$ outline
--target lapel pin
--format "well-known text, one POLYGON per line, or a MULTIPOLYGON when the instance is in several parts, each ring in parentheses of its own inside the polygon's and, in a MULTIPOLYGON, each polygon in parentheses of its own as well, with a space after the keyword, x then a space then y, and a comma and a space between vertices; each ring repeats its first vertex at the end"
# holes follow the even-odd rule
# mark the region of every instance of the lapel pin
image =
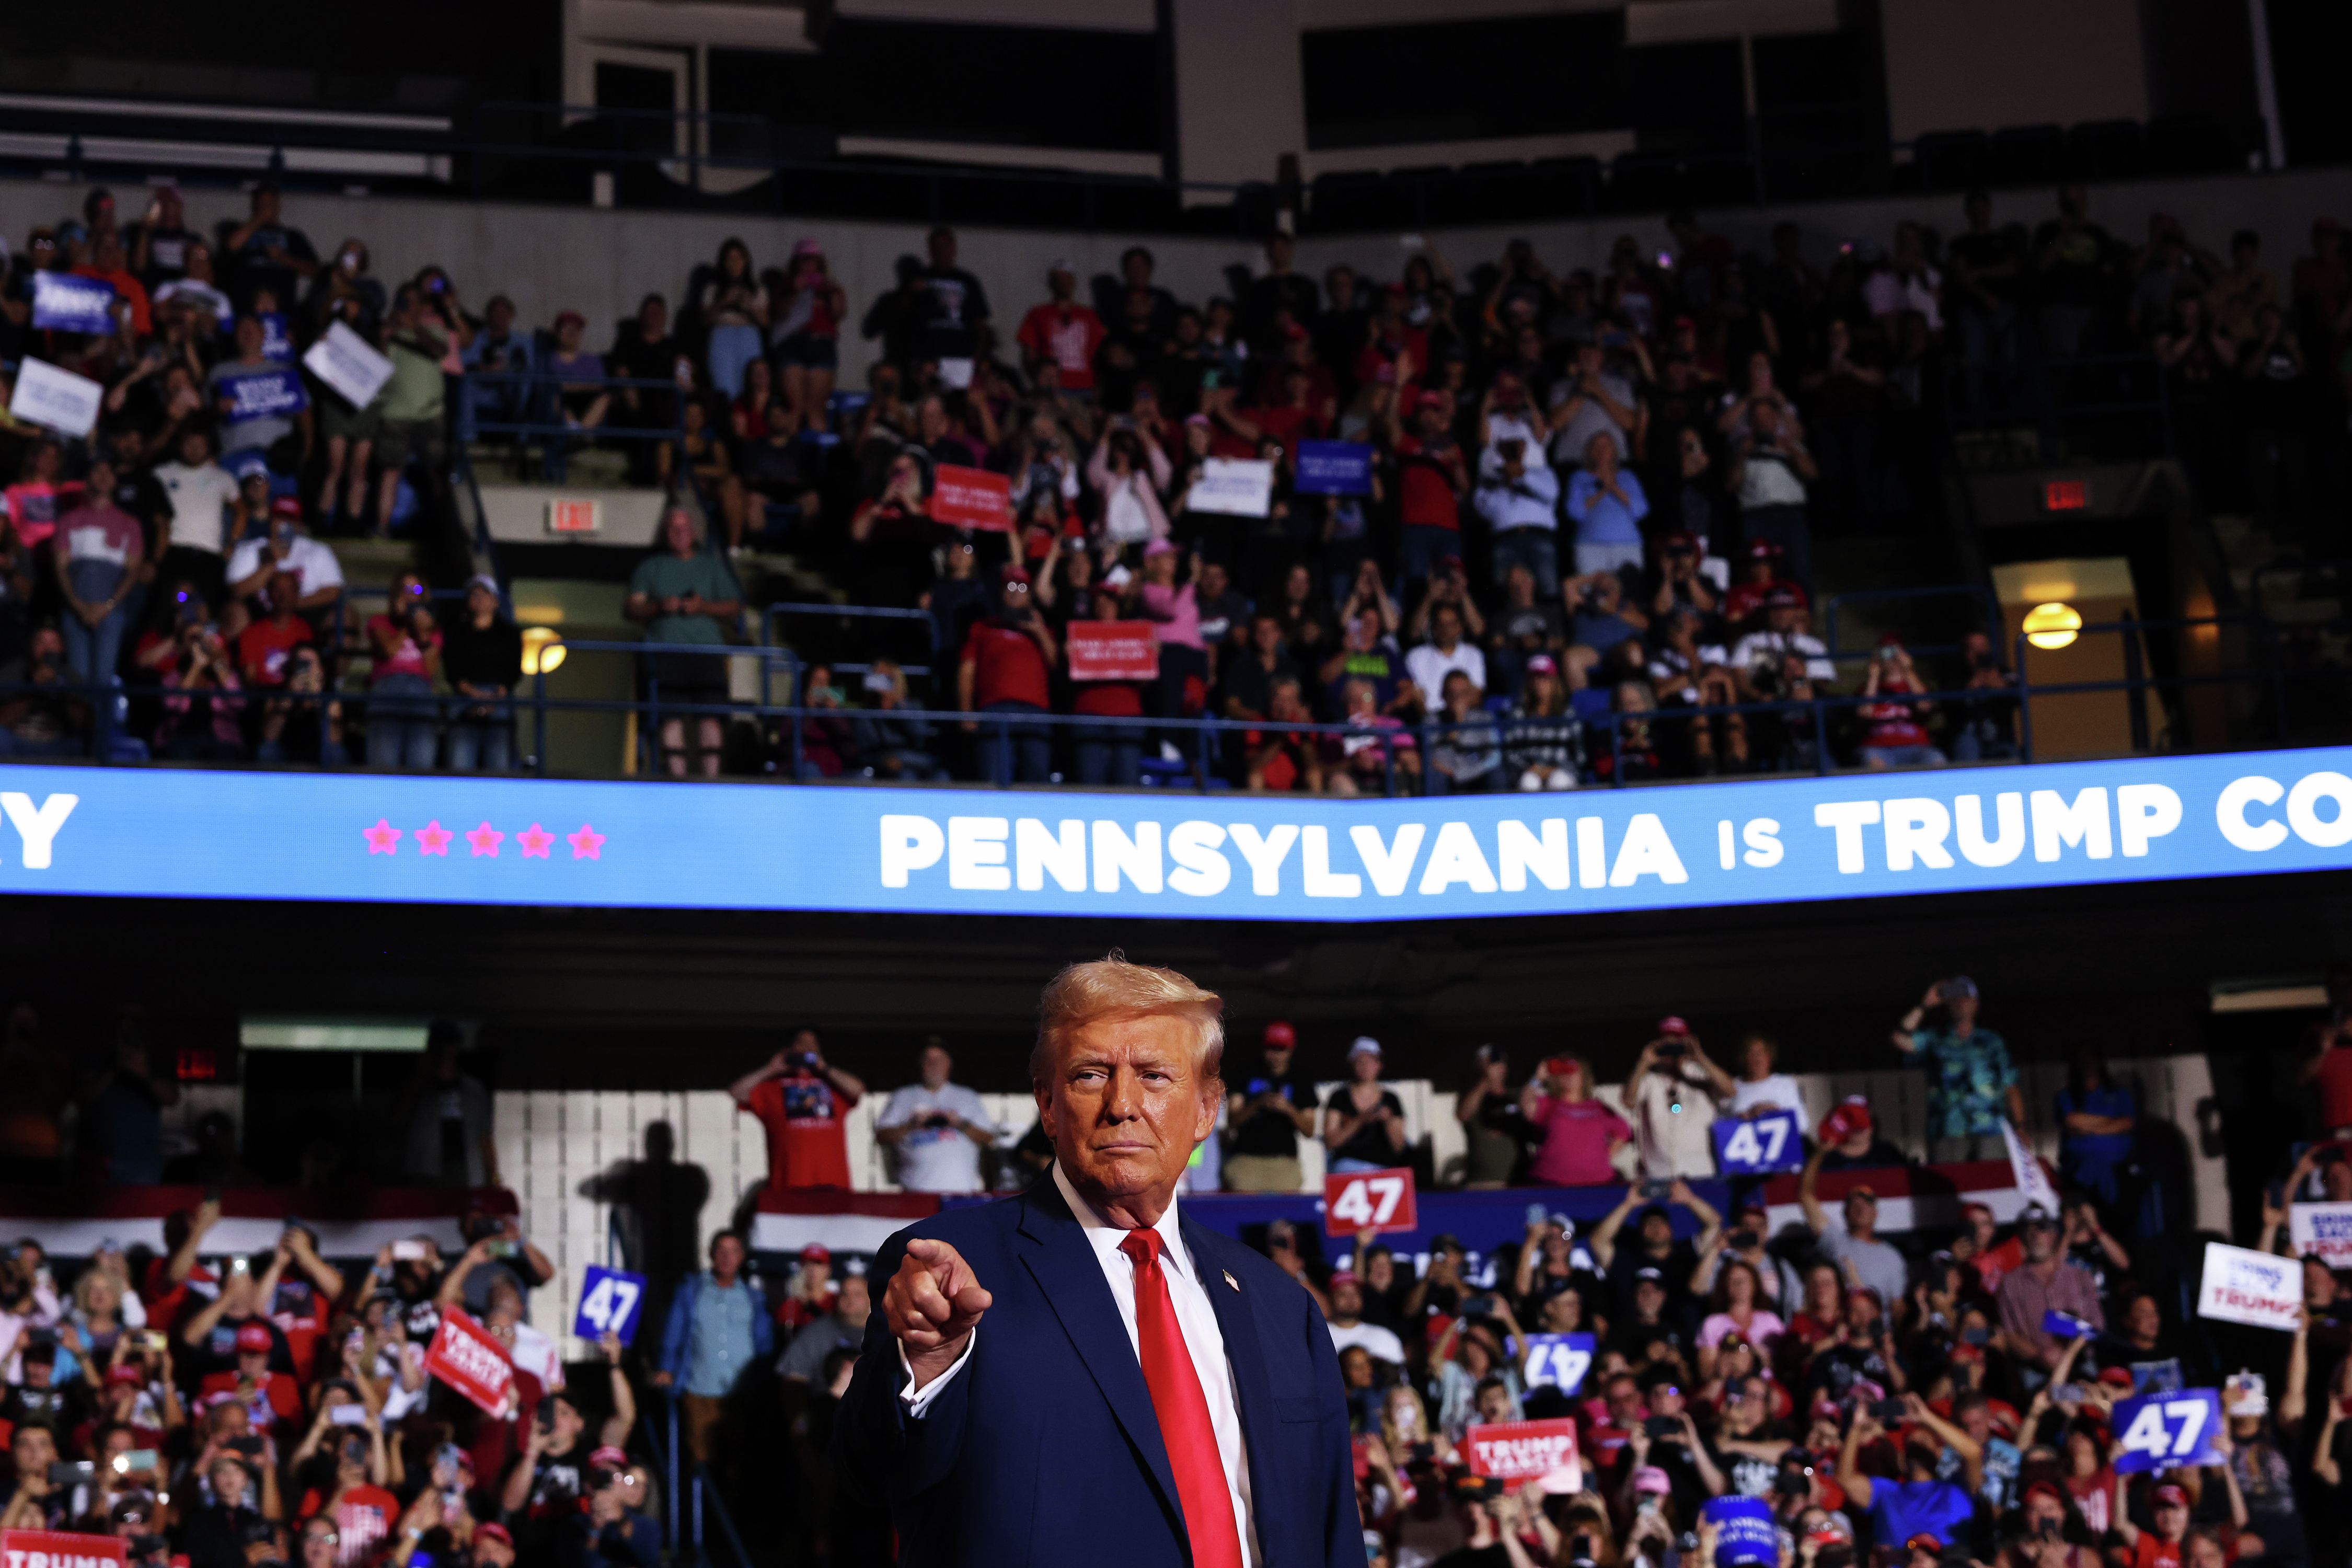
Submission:
POLYGON ((1239 1292, 1241 1289, 1239 1282, 1230 1270, 1223 1270, 1223 1275, 1225 1283, 1235 1291, 1239 1292))

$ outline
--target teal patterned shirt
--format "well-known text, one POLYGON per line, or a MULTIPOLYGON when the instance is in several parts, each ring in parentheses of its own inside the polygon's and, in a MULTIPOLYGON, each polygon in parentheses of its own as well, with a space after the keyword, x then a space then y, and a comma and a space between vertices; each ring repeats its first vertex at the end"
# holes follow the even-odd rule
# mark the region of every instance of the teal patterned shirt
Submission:
POLYGON ((1946 1138, 1998 1134, 2007 1112, 2006 1093, 2018 1080, 2005 1040, 1997 1032, 1979 1026, 1963 1038, 1948 1028, 1917 1030, 1914 1035, 1916 1058, 1925 1067, 1927 1079, 1927 1136, 1946 1138))

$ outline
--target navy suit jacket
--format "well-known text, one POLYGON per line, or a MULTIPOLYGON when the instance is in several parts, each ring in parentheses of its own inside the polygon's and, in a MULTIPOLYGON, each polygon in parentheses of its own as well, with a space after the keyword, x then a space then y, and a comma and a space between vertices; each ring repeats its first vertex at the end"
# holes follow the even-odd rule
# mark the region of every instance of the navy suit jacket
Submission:
MULTIPOLYGON (((892 1236, 874 1261, 877 1307, 834 1428, 835 1473, 854 1494, 891 1509, 905 1564, 1030 1565, 1039 1568, 1189 1568, 1190 1552, 1168 1457, 1142 1372, 1097 1255, 1050 1175, 1018 1198, 948 1211, 892 1236), (877 1301, 913 1237, 950 1243, 992 1295, 969 1360, 918 1421, 908 1417, 899 1395, 908 1380, 877 1301)), ((1346 1403, 1328 1330, 1308 1294, 1267 1258, 1182 1216, 1179 1225, 1217 1317, 1234 1378, 1252 1489, 1253 1517, 1266 1568, 1360 1568, 1363 1561, 1346 1403)))

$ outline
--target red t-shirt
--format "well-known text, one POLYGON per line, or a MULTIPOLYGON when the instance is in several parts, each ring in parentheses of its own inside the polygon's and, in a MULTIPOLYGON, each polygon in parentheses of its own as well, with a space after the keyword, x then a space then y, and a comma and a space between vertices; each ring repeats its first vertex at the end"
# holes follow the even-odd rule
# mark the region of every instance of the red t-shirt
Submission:
POLYGON ((856 1101, 835 1089, 824 1078, 812 1072, 798 1072, 767 1080, 754 1088, 744 1109, 761 1120, 768 1140, 771 1189, 824 1186, 850 1187, 843 1116, 856 1101))
MULTIPOLYGON (((391 1527, 403 1511, 397 1499, 390 1491, 363 1482, 342 1493, 333 1516, 339 1538, 336 1561, 343 1568, 361 1563, 374 1554, 375 1548, 390 1535, 391 1527)), ((325 1500, 314 1488, 304 1492, 298 1516, 304 1521, 320 1511, 325 1500)))
POLYGON ((1017 341, 1034 357, 1051 360, 1059 366, 1061 387, 1072 391, 1091 390, 1095 384, 1091 367, 1096 352, 1108 333, 1095 312, 1083 305, 1048 303, 1033 308, 1025 316, 1016 334, 1017 341))
POLYGON ((2181 1568, 2185 1552, 2185 1542, 2168 1542, 2161 1540, 2153 1530, 2142 1530, 2136 1542, 2133 1555, 2134 1568, 2181 1568))
POLYGON ((1295 452, 1300 440, 1318 438, 1322 433, 1321 422, 1308 407, 1273 406, 1249 411, 1250 417, 1265 434, 1283 445, 1286 451, 1295 452))
MULTIPOLYGON (((1073 713, 1098 716, 1139 717, 1144 716, 1139 688, 1129 682, 1107 681, 1080 683, 1072 703, 1073 713)), ((1140 741, 1139 732, 1129 731, 1125 735, 1140 741)))
POLYGON ((974 703, 982 708, 995 700, 1018 700, 1044 709, 1050 705, 1047 667, 1037 644, 1029 635, 992 616, 976 622, 971 629, 960 658, 975 665, 974 703))
POLYGON ((1987 1295, 1997 1294, 2003 1275, 2020 1267, 2025 1258, 2020 1240, 2013 1237, 2007 1241, 1967 1261, 1976 1272, 1987 1295))
POLYGON ((1401 461, 1400 519, 1405 524, 1434 527, 1458 532, 1461 527, 1451 464, 1425 454, 1426 448, 1418 437, 1407 436, 1402 438, 1397 448, 1401 461))
POLYGON ((2352 1128, 2352 1045, 2337 1043, 2323 1056, 2316 1079, 2323 1126, 2331 1132, 2352 1128))
POLYGON ((310 627, 299 616, 290 616, 283 627, 268 617, 252 622, 238 636, 236 659, 240 671, 250 684, 277 686, 283 683, 283 663, 295 646, 314 641, 310 627))

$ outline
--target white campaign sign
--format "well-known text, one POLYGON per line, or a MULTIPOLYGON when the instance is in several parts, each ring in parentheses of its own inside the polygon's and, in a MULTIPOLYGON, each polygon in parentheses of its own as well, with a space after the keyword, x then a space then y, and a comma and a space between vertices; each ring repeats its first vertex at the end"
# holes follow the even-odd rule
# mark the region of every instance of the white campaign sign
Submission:
POLYGON ((2298 1256, 2319 1255, 2332 1270, 2352 1268, 2352 1202, 2299 1203, 2289 1205, 2290 1237, 2298 1256))
POLYGON ((46 426, 66 436, 77 437, 88 435, 97 421, 106 389, 99 383, 28 356, 21 362, 8 412, 19 421, 46 426))
POLYGON ((2041 1205, 2051 1216, 2059 1215, 2062 1206, 2060 1197, 2040 1162, 2025 1145, 2013 1125, 2003 1119, 2002 1131, 2017 1186, 2026 1205, 2041 1205))
POLYGON ((2303 1302, 2303 1268, 2296 1260, 2215 1242, 2207 1243, 2198 1312, 2203 1317, 2291 1331, 2296 1326, 2296 1310, 2303 1302))
POLYGON ((392 374, 393 363, 340 321, 331 323, 327 331, 303 357, 303 365, 356 409, 362 409, 372 403, 392 374))
POLYGON ((1269 515, 1274 466, 1269 461, 1207 458, 1201 475, 1189 490, 1184 505, 1192 511, 1263 518, 1269 515))

